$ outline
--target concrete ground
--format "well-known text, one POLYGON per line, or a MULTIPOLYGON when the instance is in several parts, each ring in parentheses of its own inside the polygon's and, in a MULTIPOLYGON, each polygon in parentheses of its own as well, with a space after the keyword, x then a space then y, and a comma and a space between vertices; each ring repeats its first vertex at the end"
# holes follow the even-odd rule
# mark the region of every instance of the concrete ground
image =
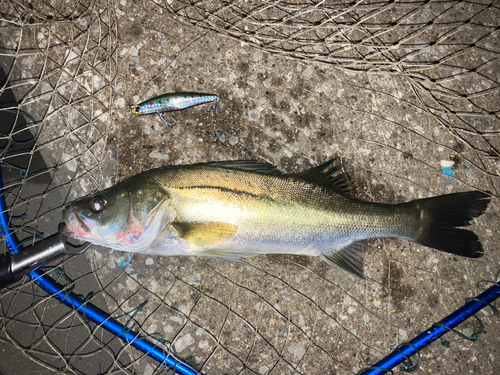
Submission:
MULTIPOLYGON (((489 191, 495 196, 485 214, 473 222, 472 228, 480 237, 486 252, 482 258, 471 260, 445 254, 401 240, 381 239, 370 242, 365 255, 366 280, 357 279, 315 258, 285 255, 256 257, 237 263, 199 258, 176 258, 130 254, 94 247, 83 256, 72 259, 66 270, 82 291, 93 290, 113 316, 119 316, 149 301, 135 317, 141 332, 162 337, 172 343, 180 359, 192 361, 196 369, 207 374, 353 374, 383 358, 399 344, 408 341, 489 287, 500 269, 498 192, 500 179, 498 99, 488 91, 498 94, 498 59, 492 51, 499 51, 496 33, 490 37, 491 46, 475 48, 447 63, 454 68, 424 66, 418 74, 373 73, 346 71, 331 65, 286 58, 175 19, 153 2, 121 1, 112 5, 117 18, 112 87, 102 158, 107 166, 95 171, 96 178, 70 180, 71 192, 62 193, 65 202, 155 167, 223 160, 253 160, 272 163, 285 172, 299 172, 333 157, 341 157, 360 198, 371 201, 392 203, 474 189, 489 191), (223 117, 213 116, 202 106, 173 114, 177 125, 168 132, 156 116, 133 117, 126 109, 152 96, 175 91, 212 92, 223 96, 223 117)), ((488 308, 479 314, 486 331, 473 343, 450 333, 444 337, 451 342, 449 349, 437 342, 422 351, 422 362, 417 373, 466 373, 486 375, 499 373, 499 321, 488 308)), ((114 344, 108 345, 120 363, 134 363, 126 369, 108 364, 101 352, 102 367, 69 363, 83 373, 102 373, 110 369, 150 375, 166 372, 161 365, 128 348, 121 354, 114 344)), ((13 349, 6 338, 1 344, 17 361, 0 364, 2 373, 21 374, 26 363, 35 366, 22 349, 13 349)), ((471 319, 458 328, 470 336, 479 326, 471 319)), ((455 35, 455 45, 467 43, 474 31, 455 35)), ((447 53, 443 47, 431 47, 425 52, 434 56, 447 53)), ((63 175, 68 166, 58 160, 50 160, 63 175)), ((84 358, 84 350, 67 350, 78 358, 84 358)), ((81 162, 88 169, 96 162, 92 158, 81 162)), ((493 22, 484 15, 483 26, 493 22)), ((46 327, 59 324, 49 320, 46 327)))

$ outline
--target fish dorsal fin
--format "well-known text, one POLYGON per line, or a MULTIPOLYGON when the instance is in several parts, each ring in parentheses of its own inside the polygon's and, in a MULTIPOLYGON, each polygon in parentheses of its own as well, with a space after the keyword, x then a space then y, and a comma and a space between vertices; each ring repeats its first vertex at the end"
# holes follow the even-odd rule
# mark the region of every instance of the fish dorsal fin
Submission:
POLYGON ((231 237, 238 232, 238 228, 235 226, 230 224, 217 222, 197 223, 183 222, 175 222, 171 224, 178 232, 178 237, 186 241, 202 246, 216 245, 231 237))
POLYGON ((239 170, 257 173, 272 175, 279 175, 283 174, 273 165, 268 163, 259 163, 255 161, 249 160, 245 160, 241 161, 225 161, 204 163, 203 165, 216 166, 224 168, 239 170))
POLYGON ((328 254, 321 255, 321 259, 336 267, 348 272, 357 277, 364 279, 363 264, 363 253, 362 249, 363 247, 364 241, 359 241, 335 250, 328 254))
POLYGON ((320 165, 292 175, 293 176, 319 185, 336 192, 346 197, 353 198, 355 197, 355 192, 347 174, 344 170, 342 165, 338 158, 334 158, 320 165), (332 167, 331 166, 335 163, 337 164, 332 167))

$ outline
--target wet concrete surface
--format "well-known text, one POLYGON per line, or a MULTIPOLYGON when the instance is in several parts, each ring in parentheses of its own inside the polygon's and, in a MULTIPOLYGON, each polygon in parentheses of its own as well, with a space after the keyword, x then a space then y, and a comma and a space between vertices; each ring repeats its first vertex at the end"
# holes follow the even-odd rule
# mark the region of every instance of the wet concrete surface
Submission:
MULTIPOLYGON (((499 139, 483 134, 498 131, 498 117, 460 116, 459 110, 467 110, 469 101, 457 95, 450 99, 456 111, 435 104, 439 81, 426 91, 407 75, 345 71, 329 65, 289 59, 175 20, 153 2, 146 9, 141 2, 121 1, 115 5, 118 27, 116 76, 113 80, 110 126, 102 129, 106 166, 94 172, 99 183, 69 179, 71 188, 52 200, 66 202, 155 167, 223 160, 253 160, 272 163, 284 172, 296 172, 340 156, 360 198, 371 201, 395 203, 447 193, 477 189, 489 191, 498 197, 500 162, 494 152, 499 139), (202 106, 171 114, 178 125, 168 131, 155 115, 136 117, 128 113, 127 107, 159 94, 177 91, 212 92, 223 96, 223 118, 212 115, 202 106)), ((487 288, 500 268, 498 199, 494 198, 485 214, 473 222, 472 229, 479 235, 486 252, 482 258, 471 260, 445 254, 402 240, 378 239, 370 242, 365 255, 366 280, 359 280, 315 258, 285 255, 261 256, 237 263, 207 259, 148 256, 94 248, 67 264, 82 291, 100 292, 100 301, 116 317, 148 301, 136 318, 139 332, 160 336, 172 343, 178 356, 206 374, 355 374, 359 369, 373 365, 400 344, 406 342, 487 288)), ((498 319, 488 309, 479 315, 485 325, 485 333, 475 342, 464 341, 448 333, 449 349, 436 342, 423 351, 419 373, 455 373, 496 374, 498 366, 498 319)), ((131 350, 129 355, 134 364, 129 370, 141 374, 163 373, 161 365, 131 350)), ((458 92, 470 90, 469 76, 444 82, 458 92)), ((472 319, 459 327, 468 336, 478 328, 472 319)), ((495 109, 495 97, 483 96, 481 107, 495 109)), ((471 77, 476 88, 490 85, 487 78, 471 77)), ((82 366, 84 373, 99 373, 102 369, 82 366)), ((43 215, 53 225, 59 211, 55 208, 53 216, 43 215)), ((82 163, 88 169, 96 163, 90 157, 82 163)), ((18 363, 32 363, 22 353, 18 363)), ((75 158, 70 152, 63 152, 63 160, 75 158)), ((426 78, 440 72, 426 70, 426 78)), ((470 64, 480 57, 470 54, 470 64)), ((12 346, 2 343, 13 356, 12 346)))

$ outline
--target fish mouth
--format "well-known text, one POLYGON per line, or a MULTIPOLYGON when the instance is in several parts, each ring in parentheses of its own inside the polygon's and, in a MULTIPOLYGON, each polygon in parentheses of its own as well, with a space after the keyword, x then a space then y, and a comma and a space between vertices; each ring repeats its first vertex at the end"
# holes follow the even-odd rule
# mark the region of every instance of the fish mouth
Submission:
POLYGON ((60 224, 59 229, 60 233, 69 237, 78 238, 83 234, 87 234, 92 232, 79 213, 75 211, 75 207, 70 206, 65 209, 63 215, 63 222, 60 224))
POLYGON ((139 114, 135 109, 134 107, 130 107, 129 110, 129 112, 133 114, 138 116, 139 114))
POLYGON ((65 222, 61 222, 58 227, 58 232, 63 235, 67 237, 72 237, 73 233, 74 232, 70 231, 66 223, 65 222))

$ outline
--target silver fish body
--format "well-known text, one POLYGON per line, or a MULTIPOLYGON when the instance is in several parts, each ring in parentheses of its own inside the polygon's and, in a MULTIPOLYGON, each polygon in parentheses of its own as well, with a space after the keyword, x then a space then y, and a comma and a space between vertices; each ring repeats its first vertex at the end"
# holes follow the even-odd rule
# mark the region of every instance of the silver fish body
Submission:
POLYGON ((297 254, 317 256, 359 277, 363 277, 362 253, 359 244, 367 238, 398 237, 460 255, 478 258, 482 253, 482 247, 474 233, 455 227, 468 225, 471 219, 480 215, 486 208, 489 201, 487 194, 480 192, 459 193, 393 205, 367 202, 354 198, 350 184, 338 165, 333 167, 333 161, 298 174, 282 174, 270 165, 251 162, 226 162, 164 168, 145 172, 107 190, 94 197, 83 199, 66 208, 63 215, 68 234, 77 238, 121 250, 160 255, 193 255, 230 259, 272 253, 297 254))

